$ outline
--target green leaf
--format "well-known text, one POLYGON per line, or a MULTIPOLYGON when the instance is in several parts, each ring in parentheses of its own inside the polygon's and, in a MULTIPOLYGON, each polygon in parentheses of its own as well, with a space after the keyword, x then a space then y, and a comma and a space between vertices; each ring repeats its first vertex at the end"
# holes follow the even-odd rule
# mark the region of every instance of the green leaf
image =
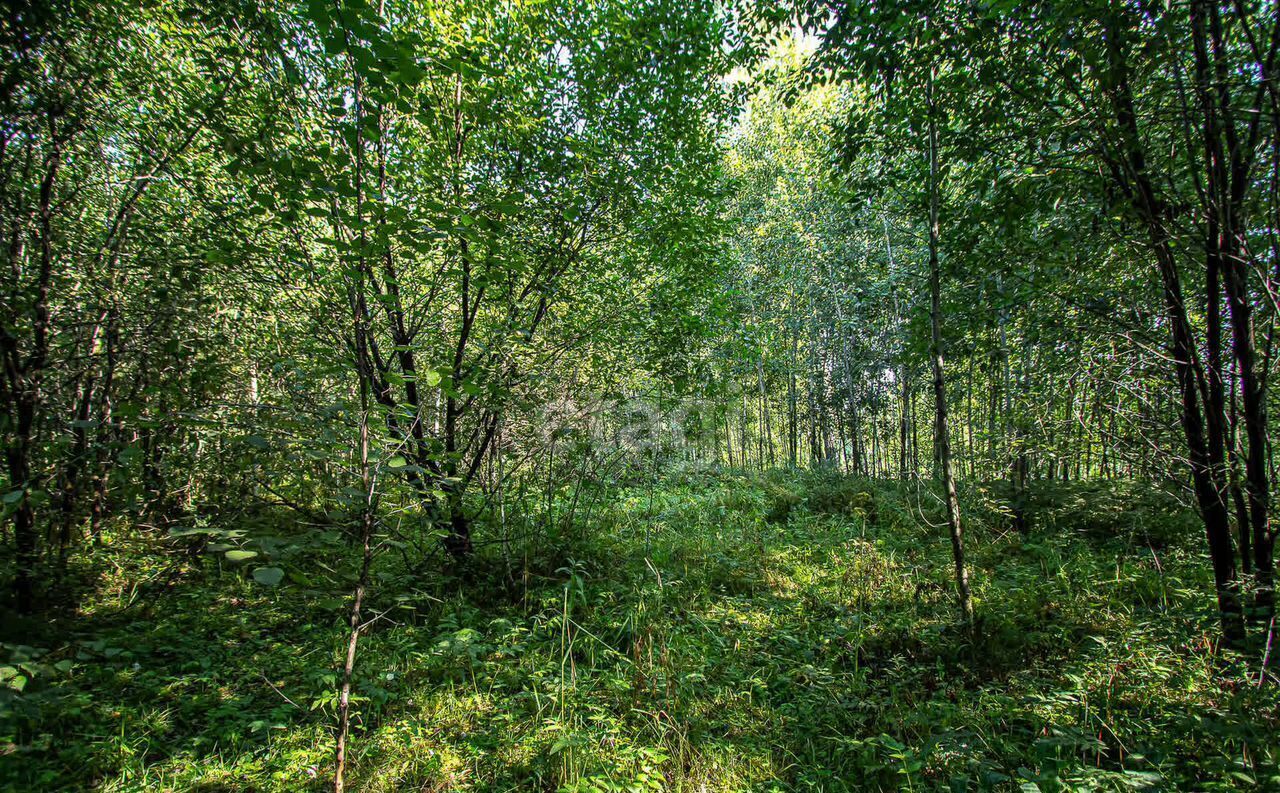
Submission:
POLYGON ((281 568, 275 567, 261 567, 254 570, 252 575, 255 581, 264 585, 273 587, 278 585, 284 579, 284 572, 281 568))
POLYGON ((226 552, 225 556, 228 561, 233 562, 237 562, 249 560, 257 557, 258 553, 254 551, 236 550, 231 550, 226 552))
POLYGON ((201 528, 175 528, 170 530, 169 537, 173 539, 197 535, 211 533, 210 530, 201 528))

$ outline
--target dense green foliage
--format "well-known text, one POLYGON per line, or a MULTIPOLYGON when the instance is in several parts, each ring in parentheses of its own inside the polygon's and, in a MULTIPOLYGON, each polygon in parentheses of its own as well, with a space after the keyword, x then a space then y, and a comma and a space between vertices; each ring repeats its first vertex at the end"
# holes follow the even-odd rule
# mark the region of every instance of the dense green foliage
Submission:
POLYGON ((933 0, 37 0, 0 9, 0 786, 7 789, 724 790, 1279 788, 1274 549, 1275 340, 1280 309, 1280 21, 1275 1, 933 0))

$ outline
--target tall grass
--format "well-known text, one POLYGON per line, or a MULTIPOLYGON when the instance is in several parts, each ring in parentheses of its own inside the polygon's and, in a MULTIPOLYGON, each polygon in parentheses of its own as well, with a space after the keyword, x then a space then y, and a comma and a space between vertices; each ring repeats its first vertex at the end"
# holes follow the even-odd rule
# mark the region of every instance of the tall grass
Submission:
MULTIPOLYGON (((1041 486, 1033 495, 1031 538, 1009 531, 999 487, 974 487, 965 495, 979 632, 974 640, 956 624, 941 503, 928 487, 775 471, 764 476, 723 473, 609 492, 590 521, 553 543, 488 545, 471 580, 426 576, 384 555, 371 605, 385 615, 368 634, 357 681, 351 783, 360 790, 746 791, 1247 789, 1280 786, 1277 687, 1259 680, 1250 658, 1223 654, 1215 646, 1210 582, 1194 519, 1171 499, 1135 484, 1041 486)), ((16 791, 98 786, 102 790, 301 790, 322 788, 329 756, 334 662, 343 633, 337 599, 349 574, 321 544, 294 560, 286 585, 266 590, 238 571, 119 546, 118 558, 97 571, 75 634, 55 623, 25 647, 6 645, 3 652, 28 658, 30 683, 0 701, 6 753, 0 759, 0 783, 16 791)))

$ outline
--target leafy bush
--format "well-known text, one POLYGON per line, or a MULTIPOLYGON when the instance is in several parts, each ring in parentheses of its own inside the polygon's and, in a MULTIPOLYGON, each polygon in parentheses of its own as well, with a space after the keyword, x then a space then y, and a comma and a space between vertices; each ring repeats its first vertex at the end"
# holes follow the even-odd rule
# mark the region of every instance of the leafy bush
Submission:
POLYGON ((762 483, 766 499, 765 520, 770 523, 785 523, 790 517, 793 510, 801 504, 804 498, 800 489, 792 483, 779 481, 775 479, 764 479, 762 483))
POLYGON ((828 471, 818 471, 811 474, 806 480, 806 502, 810 510, 818 514, 835 515, 864 518, 868 523, 874 524, 877 520, 876 495, 870 484, 862 480, 828 471))

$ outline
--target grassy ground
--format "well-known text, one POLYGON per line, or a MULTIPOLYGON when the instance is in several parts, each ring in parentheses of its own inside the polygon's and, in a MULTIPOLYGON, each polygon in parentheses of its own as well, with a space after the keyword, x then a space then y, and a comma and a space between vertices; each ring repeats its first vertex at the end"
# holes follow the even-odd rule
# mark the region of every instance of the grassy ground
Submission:
MULTIPOLYGON (((437 790, 705 791, 1258 789, 1280 787, 1280 695, 1236 658, 1215 653, 1207 568, 1195 520, 1164 497, 1129 486, 1058 486, 1036 498, 1032 541, 1004 531, 994 496, 978 489, 966 496, 979 637, 972 641, 954 621, 949 548, 936 501, 927 491, 778 473, 766 476, 696 475, 675 484, 609 491, 576 536, 538 536, 529 546, 487 547, 469 581, 410 574, 393 550, 380 558, 374 608, 385 612, 360 645, 353 785, 366 791, 437 790)), ((0 787, 13 790, 319 790, 329 773, 335 661, 342 640, 348 554, 336 537, 319 532, 277 543, 278 520, 246 523, 247 536, 290 572, 282 586, 265 588, 234 566, 117 543, 98 557, 78 615, 24 628, 31 639, 3 646, 24 690, 0 693, 0 787)))

